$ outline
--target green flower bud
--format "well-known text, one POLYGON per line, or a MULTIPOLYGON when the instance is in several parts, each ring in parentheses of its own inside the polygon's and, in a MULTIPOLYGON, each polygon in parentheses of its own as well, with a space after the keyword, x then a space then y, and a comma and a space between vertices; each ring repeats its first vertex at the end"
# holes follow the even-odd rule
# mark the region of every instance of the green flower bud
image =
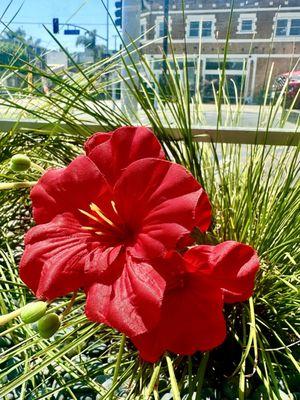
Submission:
POLYGON ((47 307, 47 303, 42 301, 37 301, 39 302, 35 302, 28 304, 24 307, 23 307, 20 315, 23 322, 27 323, 25 324, 32 323, 37 321, 42 317, 43 317, 46 312, 47 307))
POLYGON ((41 337, 46 339, 51 337, 58 330, 60 326, 60 320, 57 314, 53 313, 49 313, 42 317, 38 322, 38 331, 41 337))
POLYGON ((23 154, 17 154, 13 156, 12 157, 10 161, 10 168, 15 172, 21 172, 25 171, 29 169, 31 165, 31 161, 29 157, 27 155, 23 154))

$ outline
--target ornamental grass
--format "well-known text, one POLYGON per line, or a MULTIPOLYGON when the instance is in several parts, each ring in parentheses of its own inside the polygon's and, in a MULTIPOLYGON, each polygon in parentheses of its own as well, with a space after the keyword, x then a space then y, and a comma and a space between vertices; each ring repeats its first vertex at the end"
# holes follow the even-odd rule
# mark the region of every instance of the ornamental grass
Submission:
MULTIPOLYGON (((296 327, 299 316, 299 145, 275 146, 255 143, 251 145, 203 142, 193 135, 193 128, 206 126, 206 116, 200 92, 190 93, 187 54, 183 54, 181 71, 170 40, 171 55, 165 60, 167 69, 163 85, 156 78, 138 46, 134 42, 110 58, 87 67, 77 64, 67 50, 57 43, 69 57, 70 68, 58 73, 37 63, 5 66, 8 72, 24 81, 16 96, 1 94, 1 103, 17 118, 14 125, 0 133, 0 221, 1 225, 0 272, 0 366, 0 398, 7 399, 226 399, 295 399, 299 398, 299 334, 296 327), (119 82, 132 101, 125 109, 112 97, 112 86, 119 82), (45 94, 42 89, 45 78, 52 84, 50 93, 45 94), (35 121, 34 127, 22 127, 22 117, 35 121), (33 81, 28 85, 27 73, 35 75, 33 81), (151 81, 156 84, 150 94, 147 89, 151 81)), ((245 110, 244 98, 237 92, 233 104, 229 99, 226 84, 226 70, 220 70, 220 91, 215 92, 216 128, 238 127, 245 110)), ((292 109, 284 110, 281 105, 286 89, 275 99, 269 98, 271 79, 266 75, 264 102, 259 108, 257 130, 264 127, 266 144, 271 128, 287 126, 292 109)), ((295 138, 298 134, 299 123, 295 123, 295 138)))

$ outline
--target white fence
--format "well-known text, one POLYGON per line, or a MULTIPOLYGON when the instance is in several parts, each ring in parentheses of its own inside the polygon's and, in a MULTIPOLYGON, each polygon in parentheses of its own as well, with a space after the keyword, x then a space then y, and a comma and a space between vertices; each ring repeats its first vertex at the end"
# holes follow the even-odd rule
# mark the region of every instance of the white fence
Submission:
MULTIPOLYGON (((192 132, 195 141, 204 142, 243 144, 261 144, 283 146, 289 145, 296 146, 300 144, 300 131, 295 131, 295 129, 277 128, 271 128, 267 130, 262 128, 235 128, 221 127, 218 129, 209 126, 204 126, 192 128, 192 132)), ((64 123, 55 123, 33 120, 0 120, 0 132, 6 132, 11 130, 22 131, 35 131, 40 133, 44 132, 72 132, 75 128, 64 123)), ((82 129, 86 132, 97 132, 105 130, 105 127, 98 124, 91 123, 82 125, 82 129)), ((180 130, 175 128, 166 128, 165 131, 175 138, 180 140, 181 136, 180 130)))

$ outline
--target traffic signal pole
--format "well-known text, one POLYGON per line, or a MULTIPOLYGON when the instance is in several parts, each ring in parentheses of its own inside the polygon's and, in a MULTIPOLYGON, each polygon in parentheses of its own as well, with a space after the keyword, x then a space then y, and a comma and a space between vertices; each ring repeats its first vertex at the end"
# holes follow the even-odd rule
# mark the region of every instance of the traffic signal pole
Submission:
POLYGON ((109 11, 108 13, 109 7, 109 0, 107 0, 106 5, 107 12, 106 15, 107 13, 106 20, 106 46, 107 54, 109 54, 109 11))
MULTIPOLYGON (((125 58, 126 65, 132 72, 134 75, 134 69, 131 67, 133 63, 138 62, 138 55, 134 48, 131 44, 133 40, 137 39, 140 35, 140 22, 141 4, 141 0, 122 0, 122 35, 125 47, 126 46, 129 52, 134 51, 130 56, 127 55, 125 58)), ((131 80, 127 79, 127 84, 123 82, 121 86, 121 91, 122 107, 133 117, 137 109, 138 104, 136 100, 130 92, 130 81, 131 80)), ((127 71, 123 67, 122 76, 126 79, 128 76, 127 71)), ((136 47, 140 44, 136 43, 136 47)))
POLYGON ((166 75, 167 69, 167 64, 166 60, 168 55, 168 43, 169 37, 168 39, 169 31, 169 0, 164 0, 164 29, 163 48, 163 74, 166 75))

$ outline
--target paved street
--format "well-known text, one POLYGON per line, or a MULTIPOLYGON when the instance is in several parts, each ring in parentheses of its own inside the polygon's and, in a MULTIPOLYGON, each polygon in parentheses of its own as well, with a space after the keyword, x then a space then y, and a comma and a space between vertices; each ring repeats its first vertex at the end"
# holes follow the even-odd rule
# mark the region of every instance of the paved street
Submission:
MULTIPOLYGON (((250 127, 254 128, 258 126, 258 121, 260 121, 260 127, 268 126, 268 120, 270 112, 270 107, 265 107, 254 105, 246 105, 239 107, 232 105, 222 105, 222 126, 233 127, 250 127)), ((300 110, 293 110, 287 118, 287 112, 279 108, 275 116, 274 109, 271 127, 276 128, 281 128, 280 122, 283 118, 287 120, 283 128, 296 129, 300 119, 300 110)), ((198 110, 201 120, 201 124, 197 123, 195 118, 193 124, 195 127, 206 126, 216 127, 217 119, 217 112, 215 104, 203 104, 201 110, 198 110)), ((32 119, 32 114, 20 109, 8 107, 0 103, 0 120, 14 119, 12 120, 32 119)), ((23 108, 32 110, 45 107, 45 99, 40 100, 31 98, 17 99, 13 98, 12 101, 23 108)), ((101 103, 104 103, 106 109, 115 109, 121 106, 121 102, 117 100, 115 104, 111 101, 103 101, 96 104, 90 103, 87 106, 95 110, 101 108, 101 103)), ((69 110, 85 123, 89 122, 94 124, 95 120, 90 115, 84 114, 79 114, 77 109, 69 110)), ((168 120, 168 124, 172 123, 172 116, 167 107, 163 110, 168 120)), ((144 113, 140 112, 139 117, 142 122, 147 124, 147 119, 144 113)), ((191 115, 195 117, 196 113, 191 105, 191 115)), ((51 104, 52 112, 54 112, 54 106, 51 104)))

